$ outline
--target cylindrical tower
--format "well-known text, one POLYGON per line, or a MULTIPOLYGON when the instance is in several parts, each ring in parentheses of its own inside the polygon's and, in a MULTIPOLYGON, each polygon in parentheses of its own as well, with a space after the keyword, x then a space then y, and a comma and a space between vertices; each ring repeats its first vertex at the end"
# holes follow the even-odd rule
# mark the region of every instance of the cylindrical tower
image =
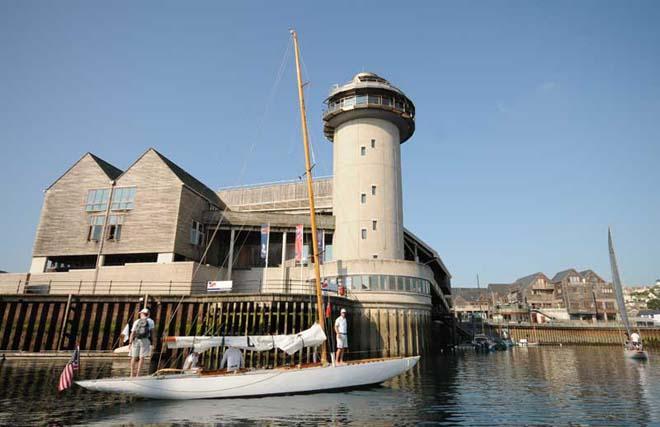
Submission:
POLYGON ((375 73, 358 73, 348 84, 334 87, 326 101, 327 109, 324 114, 324 134, 333 144, 333 210, 335 218, 335 233, 333 239, 333 257, 338 260, 359 259, 404 259, 403 217, 402 200, 400 145, 411 137, 415 128, 413 103, 403 92, 375 73))

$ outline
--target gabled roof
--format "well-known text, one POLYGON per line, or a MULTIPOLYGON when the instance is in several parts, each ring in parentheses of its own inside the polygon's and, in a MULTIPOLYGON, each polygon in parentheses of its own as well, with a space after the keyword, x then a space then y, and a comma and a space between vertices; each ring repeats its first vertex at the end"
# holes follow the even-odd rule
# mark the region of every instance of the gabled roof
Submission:
POLYGON ((561 282, 562 281, 567 277, 571 275, 576 275, 581 277, 580 273, 578 273, 576 269, 571 268, 571 269, 564 270, 557 273, 556 274, 551 281, 553 283, 561 282))
POLYGON ((88 153, 96 162, 106 174, 110 178, 114 180, 121 175, 123 171, 102 159, 91 153, 88 153))
POLYGON ((514 284, 488 284, 488 289, 489 291, 498 295, 507 295, 511 290, 515 289, 515 288, 514 284))
POLYGON ((95 155, 89 152, 86 152, 71 166, 61 175, 47 187, 47 190, 51 188, 59 181, 65 176, 73 169, 84 159, 88 157, 92 159, 101 169, 110 180, 114 180, 122 174, 122 171, 118 168, 109 163, 95 155))
POLYGON ((581 276, 586 280, 587 280, 591 277, 595 277, 596 278, 598 282, 606 282, 601 277, 592 270, 588 269, 583 271, 579 272, 580 276, 581 276))
POLYGON ((461 298, 468 302, 476 302, 482 299, 488 299, 484 289, 463 287, 452 287, 452 300, 456 301, 457 298, 461 298))
POLYGON ((183 184, 218 207, 224 207, 224 203, 221 201, 216 193, 200 181, 195 178, 169 159, 152 147, 147 150, 135 161, 127 169, 124 173, 128 172, 131 168, 141 160, 147 153, 152 152, 161 159, 166 166, 172 171, 183 184))
POLYGON ((547 277, 544 273, 540 272, 538 272, 518 279, 512 284, 522 289, 526 288, 538 278, 543 276, 547 281, 547 277))

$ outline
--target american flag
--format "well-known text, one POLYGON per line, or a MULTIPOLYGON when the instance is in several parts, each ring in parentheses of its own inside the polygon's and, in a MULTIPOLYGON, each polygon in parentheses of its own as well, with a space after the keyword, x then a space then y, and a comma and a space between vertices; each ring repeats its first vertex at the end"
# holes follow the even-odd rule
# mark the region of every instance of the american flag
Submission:
POLYGON ((74 371, 79 369, 79 356, 80 358, 79 346, 77 346, 73 353, 71 358, 64 368, 60 376, 58 384, 58 391, 62 391, 69 388, 73 384, 74 371))

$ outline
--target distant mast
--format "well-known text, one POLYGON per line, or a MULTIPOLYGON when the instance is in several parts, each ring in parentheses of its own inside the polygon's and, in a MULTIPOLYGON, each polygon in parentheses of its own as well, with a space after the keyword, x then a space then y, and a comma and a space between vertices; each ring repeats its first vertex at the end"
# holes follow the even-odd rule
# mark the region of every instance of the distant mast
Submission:
POLYGON ((610 262, 612 274, 612 280, 616 295, 617 302, 621 318, 625 326, 628 336, 631 333, 630 326, 624 299, 622 286, 619 273, 611 235, 611 231, 608 227, 608 239, 610 262))
MULTIPOLYGON (((317 237, 317 229, 316 224, 312 172, 308 139, 308 131, 304 99, 303 83, 302 81, 297 34, 294 29, 290 30, 294 43, 299 100, 302 132, 305 155, 306 175, 308 193, 313 253, 317 307, 317 319, 320 326, 325 332, 325 326, 323 304, 320 275, 319 256, 317 237)), ((327 354, 326 343, 321 345, 321 362, 325 364, 327 360, 327 354)))

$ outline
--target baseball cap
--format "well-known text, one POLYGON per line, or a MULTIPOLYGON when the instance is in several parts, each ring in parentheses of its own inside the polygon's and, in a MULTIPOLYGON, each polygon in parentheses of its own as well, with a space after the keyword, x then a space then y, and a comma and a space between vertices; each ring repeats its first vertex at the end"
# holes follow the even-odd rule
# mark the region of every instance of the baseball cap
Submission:
POLYGON ((345 313, 348 311, 344 308, 343 307, 340 311, 340 313, 345 313))
POLYGON ((149 309, 145 308, 144 307, 141 311, 140 309, 140 313, 148 314, 150 313, 149 309))

